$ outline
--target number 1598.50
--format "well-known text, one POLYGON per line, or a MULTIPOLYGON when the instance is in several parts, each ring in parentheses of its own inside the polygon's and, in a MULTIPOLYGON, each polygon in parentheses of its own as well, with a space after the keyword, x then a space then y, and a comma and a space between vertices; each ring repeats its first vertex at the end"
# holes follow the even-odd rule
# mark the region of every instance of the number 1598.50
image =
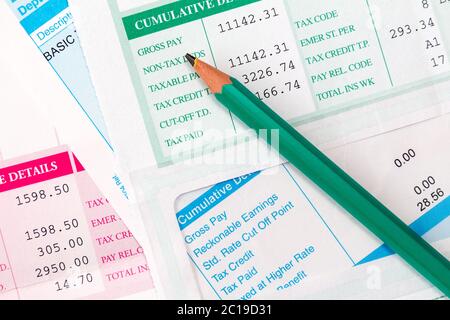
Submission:
POLYGON ((48 193, 44 190, 39 190, 34 192, 28 193, 22 195, 16 196, 17 204, 17 206, 20 206, 28 204, 33 203, 39 200, 44 200, 48 198, 52 198, 54 196, 59 196, 63 194, 66 194, 70 192, 70 187, 66 184, 62 184, 64 185, 59 185, 54 187, 52 193, 48 193))

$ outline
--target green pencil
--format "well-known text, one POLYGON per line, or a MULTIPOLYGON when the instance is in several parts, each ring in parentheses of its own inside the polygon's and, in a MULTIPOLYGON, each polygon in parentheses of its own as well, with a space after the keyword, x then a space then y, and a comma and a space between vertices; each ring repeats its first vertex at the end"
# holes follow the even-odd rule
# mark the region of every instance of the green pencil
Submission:
MULTIPOLYGON (((279 153, 288 161, 330 196, 341 206, 373 233, 447 296, 450 296, 450 264, 448 260, 412 230, 387 208, 297 131, 259 99, 237 80, 187 53, 186 57, 199 75, 203 79, 217 99, 245 124, 258 132, 263 129, 279 131, 279 153)), ((272 143, 269 138, 267 143, 272 143)))

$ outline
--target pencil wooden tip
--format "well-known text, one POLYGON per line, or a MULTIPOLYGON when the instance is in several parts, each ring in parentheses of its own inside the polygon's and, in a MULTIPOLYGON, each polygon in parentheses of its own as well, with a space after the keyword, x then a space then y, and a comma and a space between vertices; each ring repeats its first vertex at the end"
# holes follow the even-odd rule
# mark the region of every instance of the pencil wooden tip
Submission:
POLYGON ((223 86, 232 83, 230 76, 222 72, 216 68, 189 54, 187 54, 186 59, 191 63, 194 68, 196 72, 200 77, 207 85, 210 89, 213 94, 221 93, 223 86))
POLYGON ((196 65, 195 64, 195 62, 196 58, 192 55, 188 53, 186 55, 186 59, 189 61, 192 66, 196 65))

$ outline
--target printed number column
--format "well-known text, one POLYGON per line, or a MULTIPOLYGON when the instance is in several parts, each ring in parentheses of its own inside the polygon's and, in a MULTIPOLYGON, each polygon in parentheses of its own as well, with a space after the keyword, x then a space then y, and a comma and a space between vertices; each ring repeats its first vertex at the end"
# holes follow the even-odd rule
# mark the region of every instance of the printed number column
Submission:
POLYGON ((270 0, 251 4, 213 16, 204 19, 205 30, 218 67, 239 80, 284 118, 291 121, 301 116, 315 111, 315 106, 301 60, 290 25, 288 14, 284 2, 270 0))
POLYGON ((442 28, 434 11, 443 10, 443 6, 431 0, 400 0, 396 1, 380 0, 368 0, 368 4, 372 13, 375 27, 377 31, 391 77, 395 86, 409 84, 436 76, 449 71, 448 57, 441 32, 442 28))
POLYGON ((20 297, 24 299, 39 297, 43 299, 66 298, 75 298, 99 292, 104 290, 87 224, 68 153, 65 152, 35 160, 13 165, 0 170, 3 183, 0 189, 2 232, 4 243, 20 297))

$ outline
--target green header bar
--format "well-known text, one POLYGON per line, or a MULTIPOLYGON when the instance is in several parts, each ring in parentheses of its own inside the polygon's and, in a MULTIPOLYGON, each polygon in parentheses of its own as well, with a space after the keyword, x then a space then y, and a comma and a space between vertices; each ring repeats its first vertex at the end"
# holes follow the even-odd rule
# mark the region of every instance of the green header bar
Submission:
POLYGON ((196 20, 210 16, 259 1, 261 0, 183 0, 178 1, 129 16, 122 18, 126 33, 129 40, 135 39, 147 35, 166 29, 184 24, 196 20))

